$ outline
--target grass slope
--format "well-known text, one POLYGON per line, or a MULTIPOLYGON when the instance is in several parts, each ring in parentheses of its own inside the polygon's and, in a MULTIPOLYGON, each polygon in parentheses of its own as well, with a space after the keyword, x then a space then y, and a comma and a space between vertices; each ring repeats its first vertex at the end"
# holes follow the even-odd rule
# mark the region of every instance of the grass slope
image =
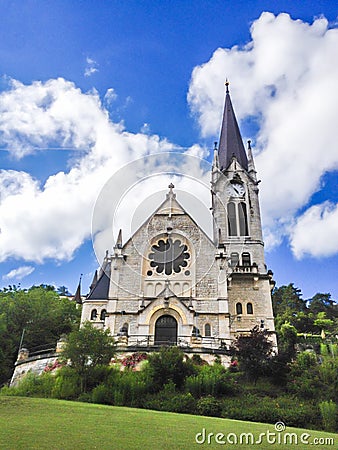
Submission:
MULTIPOLYGON (((181 414, 169 413, 123 407, 116 407, 47 399, 12 397, 0 397, 0 450, 41 449, 56 450, 79 449, 149 450, 209 448, 264 449, 308 449, 310 445, 270 445, 265 440, 262 444, 232 445, 226 441, 224 445, 217 444, 212 436, 212 444, 205 443, 198 445, 195 441, 196 433, 200 433, 204 427, 208 433, 238 434, 252 432, 257 440, 260 433, 270 431, 275 432, 273 425, 181 414)), ((334 445, 317 445, 322 449, 330 449, 337 448, 338 435, 310 430, 309 444, 315 438, 331 438, 336 439, 334 445)), ((296 432, 299 437, 306 430, 294 429, 289 428, 285 431, 296 432)))

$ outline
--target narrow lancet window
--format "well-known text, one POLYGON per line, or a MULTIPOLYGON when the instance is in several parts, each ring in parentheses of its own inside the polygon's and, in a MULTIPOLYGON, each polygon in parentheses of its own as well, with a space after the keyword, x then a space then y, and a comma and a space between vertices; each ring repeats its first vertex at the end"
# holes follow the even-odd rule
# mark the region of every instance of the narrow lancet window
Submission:
POLYGON ((246 205, 244 202, 240 202, 242 203, 239 203, 238 208, 239 221, 240 233, 241 236, 248 236, 248 230, 247 211, 246 205))
POLYGON ((235 205, 233 202, 229 202, 227 206, 228 222, 228 230, 229 236, 237 236, 237 229, 236 210, 235 205))

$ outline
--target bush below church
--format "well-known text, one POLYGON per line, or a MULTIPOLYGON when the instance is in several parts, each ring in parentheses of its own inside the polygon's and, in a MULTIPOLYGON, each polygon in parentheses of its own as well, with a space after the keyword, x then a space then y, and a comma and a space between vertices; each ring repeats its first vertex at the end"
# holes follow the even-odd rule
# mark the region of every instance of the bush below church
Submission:
POLYGON ((275 423, 281 421, 290 426, 319 429, 324 427, 331 428, 336 412, 336 397, 331 398, 337 387, 337 362, 327 357, 320 365, 313 355, 302 354, 291 364, 286 386, 275 386, 269 377, 259 379, 257 383, 253 383, 241 372, 234 373, 218 364, 212 366, 198 364, 193 367, 191 362, 185 363, 183 354, 176 353, 162 353, 159 358, 154 358, 155 370, 151 359, 140 372, 129 369, 122 371, 117 367, 97 366, 87 375, 87 389, 83 393, 79 374, 71 367, 66 366, 56 370, 54 374, 46 373, 40 376, 28 374, 17 387, 3 389, 1 393, 5 395, 16 395, 68 399, 119 406, 127 406, 182 413, 196 414, 257 422, 275 423), (177 378, 172 367, 173 363, 185 370, 185 376, 177 378), (154 379, 159 376, 163 378, 154 385, 154 379))
POLYGON ((212 366, 205 365, 198 368, 197 374, 187 377, 185 383, 185 390, 191 393, 196 399, 204 396, 208 396, 220 397, 228 395, 234 395, 239 392, 239 388, 237 379, 239 374, 235 373, 232 373, 219 364, 215 364, 212 366))
POLYGON ((274 423, 281 421, 290 426, 305 428, 312 428, 317 429, 321 427, 320 416, 320 412, 318 407, 314 402, 308 401, 299 402, 297 398, 285 395, 274 398, 248 393, 236 398, 233 397, 223 400, 223 406, 221 416, 225 418, 266 423, 274 423))

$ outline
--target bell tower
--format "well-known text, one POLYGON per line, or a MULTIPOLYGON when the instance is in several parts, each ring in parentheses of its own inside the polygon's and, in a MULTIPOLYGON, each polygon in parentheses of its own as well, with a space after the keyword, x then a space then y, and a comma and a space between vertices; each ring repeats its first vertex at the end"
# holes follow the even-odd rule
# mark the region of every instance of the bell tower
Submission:
POLYGON ((250 331, 255 325, 274 331, 274 324, 271 299, 271 290, 273 286, 272 272, 267 270, 264 255, 264 247, 260 211, 258 182, 255 169, 250 140, 246 152, 230 97, 228 80, 227 80, 225 102, 219 144, 215 143, 211 180, 212 207, 213 221, 213 239, 219 254, 225 254, 228 262, 227 269, 228 296, 231 333, 250 331))

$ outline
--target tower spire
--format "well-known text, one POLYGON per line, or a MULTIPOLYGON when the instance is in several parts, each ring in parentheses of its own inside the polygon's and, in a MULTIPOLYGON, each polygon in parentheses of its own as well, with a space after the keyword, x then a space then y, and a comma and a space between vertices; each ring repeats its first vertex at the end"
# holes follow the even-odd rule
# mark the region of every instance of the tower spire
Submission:
POLYGON ((227 79, 225 84, 226 88, 226 93, 223 117, 220 136, 218 153, 219 155, 219 161, 220 169, 223 170, 227 169, 231 162, 234 156, 243 169, 248 170, 248 161, 237 121, 232 104, 229 91, 229 82, 227 79))

